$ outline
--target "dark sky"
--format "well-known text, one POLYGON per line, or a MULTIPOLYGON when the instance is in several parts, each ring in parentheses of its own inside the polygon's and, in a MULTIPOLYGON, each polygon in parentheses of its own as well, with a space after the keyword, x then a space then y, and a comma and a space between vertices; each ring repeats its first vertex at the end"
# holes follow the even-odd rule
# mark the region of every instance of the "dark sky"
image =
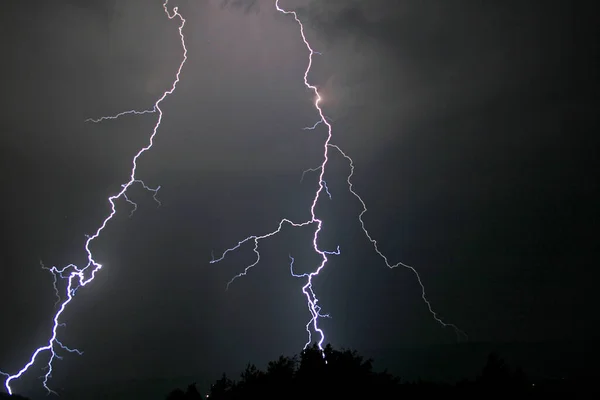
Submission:
MULTIPOLYGON (((497 2, 429 0, 280 0, 283 7, 298 9, 318 55, 309 79, 321 89, 325 113, 333 119, 334 139, 355 161, 354 187, 368 205, 365 224, 391 262, 404 261, 419 270, 434 310, 469 333, 470 340, 498 342, 596 339, 599 333, 596 292, 599 256, 598 223, 598 52, 592 2, 522 0, 497 2)), ((250 243, 219 264, 209 265, 210 258, 246 236, 273 231, 280 219, 306 220, 317 183, 314 172, 300 182, 302 171, 320 164, 325 130, 302 131, 317 120, 310 93, 301 83, 308 56, 293 19, 277 14, 272 1, 177 1, 187 21, 184 32, 189 53, 177 91, 163 103, 164 119, 153 148, 140 159, 138 176, 151 186, 161 185, 159 209, 149 194, 134 187, 129 195, 140 206, 131 219, 127 202, 118 203, 119 212, 91 249, 104 268, 92 284, 81 290, 64 315, 63 343, 85 351, 84 357, 68 356, 55 364, 54 387, 69 387, 69 380, 79 382, 188 375, 203 371, 213 374, 300 351, 306 339, 304 328, 309 316, 301 291, 302 281, 289 275, 288 254, 294 255, 299 270, 310 271, 319 259, 310 251, 312 228, 282 230, 281 235, 261 243, 262 262, 225 292, 226 282, 255 259, 250 243)), ((5 3, 0 18, 1 74, 2 249, 0 267, 0 371, 17 372, 49 335, 54 299, 51 276, 38 265, 84 264, 84 235, 93 233, 109 211, 107 200, 127 180, 132 156, 146 143, 157 116, 128 117, 95 125, 83 120, 135 108, 148 108, 171 84, 182 55, 176 21, 167 19, 159 1, 12 1, 5 3)), ((325 220, 321 243, 326 250, 340 246, 342 255, 333 258, 314 286, 324 311, 333 317, 320 323, 333 345, 364 349, 387 349, 455 342, 453 330, 440 328, 423 305, 415 276, 407 269, 388 270, 359 228, 360 203, 347 191, 348 163, 334 153, 325 177, 333 200, 322 197, 317 213, 325 220)), ((14 387, 20 391, 39 382, 41 362, 14 387)))

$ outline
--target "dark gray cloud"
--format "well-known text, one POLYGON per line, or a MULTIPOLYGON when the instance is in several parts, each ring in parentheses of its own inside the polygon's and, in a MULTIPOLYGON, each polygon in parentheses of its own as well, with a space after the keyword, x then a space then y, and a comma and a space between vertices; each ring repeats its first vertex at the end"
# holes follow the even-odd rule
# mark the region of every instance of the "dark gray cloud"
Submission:
POLYGON ((233 8, 241 8, 246 13, 254 12, 258 12, 260 9, 258 0, 221 0, 221 7, 226 8, 228 7, 233 8))
MULTIPOLYGON (((451 3, 443 1, 401 2, 377 1, 281 1, 282 6, 296 10, 310 29, 307 33, 317 48, 326 52, 326 57, 318 58, 312 78, 322 87, 329 115, 338 121, 338 133, 353 147, 363 140, 360 132, 370 130, 369 146, 382 146, 397 137, 397 128, 434 120, 460 116, 473 110, 503 106, 509 114, 519 113, 532 98, 542 97, 555 86, 565 84, 555 79, 570 74, 572 66, 564 57, 573 57, 572 34, 575 24, 569 17, 575 11, 564 2, 550 2, 541 9, 539 3, 532 1, 487 4, 465 1, 451 3), (388 126, 371 129, 373 122, 379 120, 388 126)), ((228 4, 233 7, 249 7, 251 3, 242 1, 228 4)))

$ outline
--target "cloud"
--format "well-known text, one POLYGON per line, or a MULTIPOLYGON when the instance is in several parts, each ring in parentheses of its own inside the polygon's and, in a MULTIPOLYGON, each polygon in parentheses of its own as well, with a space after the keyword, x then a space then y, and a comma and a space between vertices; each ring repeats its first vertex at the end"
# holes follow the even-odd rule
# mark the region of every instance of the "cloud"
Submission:
POLYGON ((246 13, 250 13, 252 12, 256 13, 260 11, 259 3, 258 0, 220 0, 222 4, 220 4, 222 8, 240 8, 246 13))
POLYGON ((331 0, 327 1, 313 1, 299 11, 313 30, 314 34, 327 48, 327 55, 318 61, 329 64, 327 68, 334 76, 331 89, 340 100, 338 113, 354 113, 358 110, 369 108, 380 114, 390 112, 403 120, 419 118, 428 107, 430 115, 434 108, 446 113, 469 109, 497 99, 532 83, 540 87, 548 83, 542 78, 558 67, 559 58, 549 44, 554 43, 557 48, 564 47, 565 24, 560 24, 561 13, 555 5, 544 6, 544 18, 539 17, 539 5, 531 1, 516 3, 476 3, 467 1, 449 2, 441 0, 392 2, 381 0, 357 1, 331 0), (435 103, 444 103, 443 107, 437 107, 435 103))

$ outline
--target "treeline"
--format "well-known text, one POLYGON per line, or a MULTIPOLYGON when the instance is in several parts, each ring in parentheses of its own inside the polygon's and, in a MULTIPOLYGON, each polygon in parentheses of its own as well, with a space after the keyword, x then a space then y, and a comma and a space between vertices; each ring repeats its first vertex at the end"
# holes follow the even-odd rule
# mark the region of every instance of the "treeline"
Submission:
MULTIPOLYGON (((444 384, 424 381, 406 382, 386 371, 376 372, 373 368, 373 360, 364 358, 355 351, 345 349, 337 350, 328 345, 323 352, 316 345, 302 351, 299 355, 288 357, 281 356, 276 360, 269 362, 264 371, 252 364, 248 364, 237 380, 231 379, 224 374, 211 385, 208 393, 204 395, 199 392, 195 384, 189 385, 185 390, 175 389, 166 396, 166 400, 198 400, 207 398, 213 400, 261 399, 296 400, 340 399, 347 398, 382 400, 415 398, 421 399, 423 395, 455 395, 470 398, 505 398, 509 396, 527 399, 542 399, 558 395, 564 398, 589 398, 598 393, 596 381, 564 379, 533 382, 518 368, 509 367, 497 354, 490 354, 478 377, 472 380, 464 380, 455 384, 444 384)), ((29 400, 20 396, 10 396, 0 393, 0 400, 29 400)))
POLYGON ((260 399, 266 400, 275 399, 339 399, 343 398, 370 399, 394 399, 419 398, 424 395, 454 395, 473 398, 517 396, 521 398, 543 398, 560 394, 572 398, 581 394, 587 396, 597 391, 595 383, 560 379, 537 382, 530 381, 520 368, 511 368, 496 354, 490 354, 478 377, 473 380, 464 380, 455 384, 443 384, 423 381, 413 382, 404 382, 386 371, 380 372, 373 371, 373 360, 364 358, 355 351, 343 349, 338 351, 328 345, 323 353, 315 345, 301 352, 299 356, 283 357, 268 363, 266 370, 260 370, 254 364, 249 364, 237 380, 232 380, 224 374, 211 387, 207 395, 203 397, 192 383, 186 390, 177 389, 167 396, 167 400, 197 400, 207 398, 217 400, 260 399))

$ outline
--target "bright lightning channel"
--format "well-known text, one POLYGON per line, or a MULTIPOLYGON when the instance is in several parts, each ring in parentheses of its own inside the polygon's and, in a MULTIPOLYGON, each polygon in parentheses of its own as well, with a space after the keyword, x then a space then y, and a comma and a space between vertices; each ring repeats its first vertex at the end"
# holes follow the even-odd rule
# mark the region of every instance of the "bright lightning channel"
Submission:
POLYGON ((316 86, 309 83, 308 78, 313 62, 313 56, 318 53, 311 46, 305 35, 304 26, 295 11, 286 10, 280 7, 279 0, 275 0, 275 6, 278 12, 292 16, 299 26, 300 36, 309 52, 308 59, 308 64, 303 77, 305 86, 314 93, 315 97, 314 105, 320 119, 313 125, 302 129, 307 130, 314 130, 321 124, 327 127, 327 136, 323 146, 323 160, 320 166, 306 170, 302 174, 301 182, 307 172, 319 172, 319 185, 310 207, 310 214, 311 218, 307 221, 297 223, 285 218, 279 222, 277 229, 261 236, 253 235, 242 240, 236 245, 224 251, 219 258, 210 260, 211 264, 222 261, 228 253, 238 249, 247 242, 254 242, 253 250, 256 255, 255 261, 234 277, 227 283, 227 289, 237 279, 247 275, 251 268, 257 265, 260 261, 259 242, 275 235, 280 232, 284 224, 288 224, 294 227, 301 227, 311 225, 317 225, 312 240, 314 251, 321 256, 321 262, 314 272, 299 275, 294 273, 293 268, 294 259, 291 255, 290 271, 292 276, 305 279, 306 283, 302 288, 311 317, 306 326, 308 337, 305 348, 311 344, 313 332, 318 335, 317 345, 322 352, 325 339, 324 331, 319 327, 319 319, 330 316, 326 314, 320 314, 322 309, 313 288, 313 279, 318 276, 325 266, 328 260, 328 255, 340 255, 340 248, 333 252, 320 249, 318 245, 319 234, 322 228, 323 221, 315 216, 315 208, 323 191, 332 199, 324 180, 325 171, 329 160, 329 150, 333 149, 337 151, 349 162, 350 170, 347 180, 350 192, 359 200, 364 208, 358 217, 363 231, 368 239, 373 245, 376 252, 390 269, 400 266, 410 269, 415 275, 421 288, 421 296, 433 318, 444 327, 449 327, 453 328, 458 337, 467 335, 453 324, 444 322, 433 309, 426 296, 424 284, 415 268, 401 262, 392 265, 379 249, 376 242, 366 229, 362 218, 367 210, 365 203, 352 187, 351 178, 354 172, 354 162, 339 146, 331 143, 332 135, 332 126, 329 118, 325 116, 320 104, 322 99, 316 86))
POLYGON ((62 358, 57 352, 58 348, 70 353, 84 354, 78 350, 67 347, 58 339, 58 327, 64 327, 64 323, 59 322, 61 317, 67 306, 74 298, 78 289, 92 282, 96 274, 103 266, 94 259, 90 247, 91 243, 98 238, 108 223, 116 213, 116 200, 121 198, 133 206, 132 214, 137 208, 137 204, 130 200, 126 193, 131 186, 137 183, 147 190, 153 192, 153 198, 160 205, 156 196, 160 187, 151 188, 136 177, 137 163, 142 154, 151 149, 162 120, 163 114, 160 105, 166 98, 174 92, 180 79, 180 75, 187 58, 187 51, 183 29, 186 21, 178 11, 178 7, 173 7, 171 13, 168 8, 168 0, 164 0, 163 7, 165 12, 169 19, 179 19, 179 34, 183 51, 183 56, 170 89, 166 90, 151 109, 141 111, 133 110, 122 112, 112 116, 107 116, 96 119, 89 119, 85 121, 97 123, 108 120, 113 120, 126 115, 138 115, 158 113, 157 121, 149 138, 149 143, 139 151, 132 159, 132 167, 129 180, 123 185, 118 193, 107 198, 111 208, 110 214, 106 217, 93 235, 88 235, 84 247, 87 254, 87 265, 81 269, 72 263, 60 269, 56 267, 47 268, 42 266, 53 274, 53 286, 56 293, 58 310, 54 316, 53 321, 51 335, 47 343, 35 350, 30 359, 21 370, 12 375, 1 371, 0 375, 6 376, 5 386, 9 394, 14 393, 11 384, 23 376, 35 363, 39 355, 46 352, 50 353, 49 359, 44 368, 46 372, 42 377, 43 386, 50 393, 57 393, 48 387, 48 381, 52 376, 54 360, 62 358), (60 297, 57 285, 58 277, 67 281, 64 300, 60 297))

